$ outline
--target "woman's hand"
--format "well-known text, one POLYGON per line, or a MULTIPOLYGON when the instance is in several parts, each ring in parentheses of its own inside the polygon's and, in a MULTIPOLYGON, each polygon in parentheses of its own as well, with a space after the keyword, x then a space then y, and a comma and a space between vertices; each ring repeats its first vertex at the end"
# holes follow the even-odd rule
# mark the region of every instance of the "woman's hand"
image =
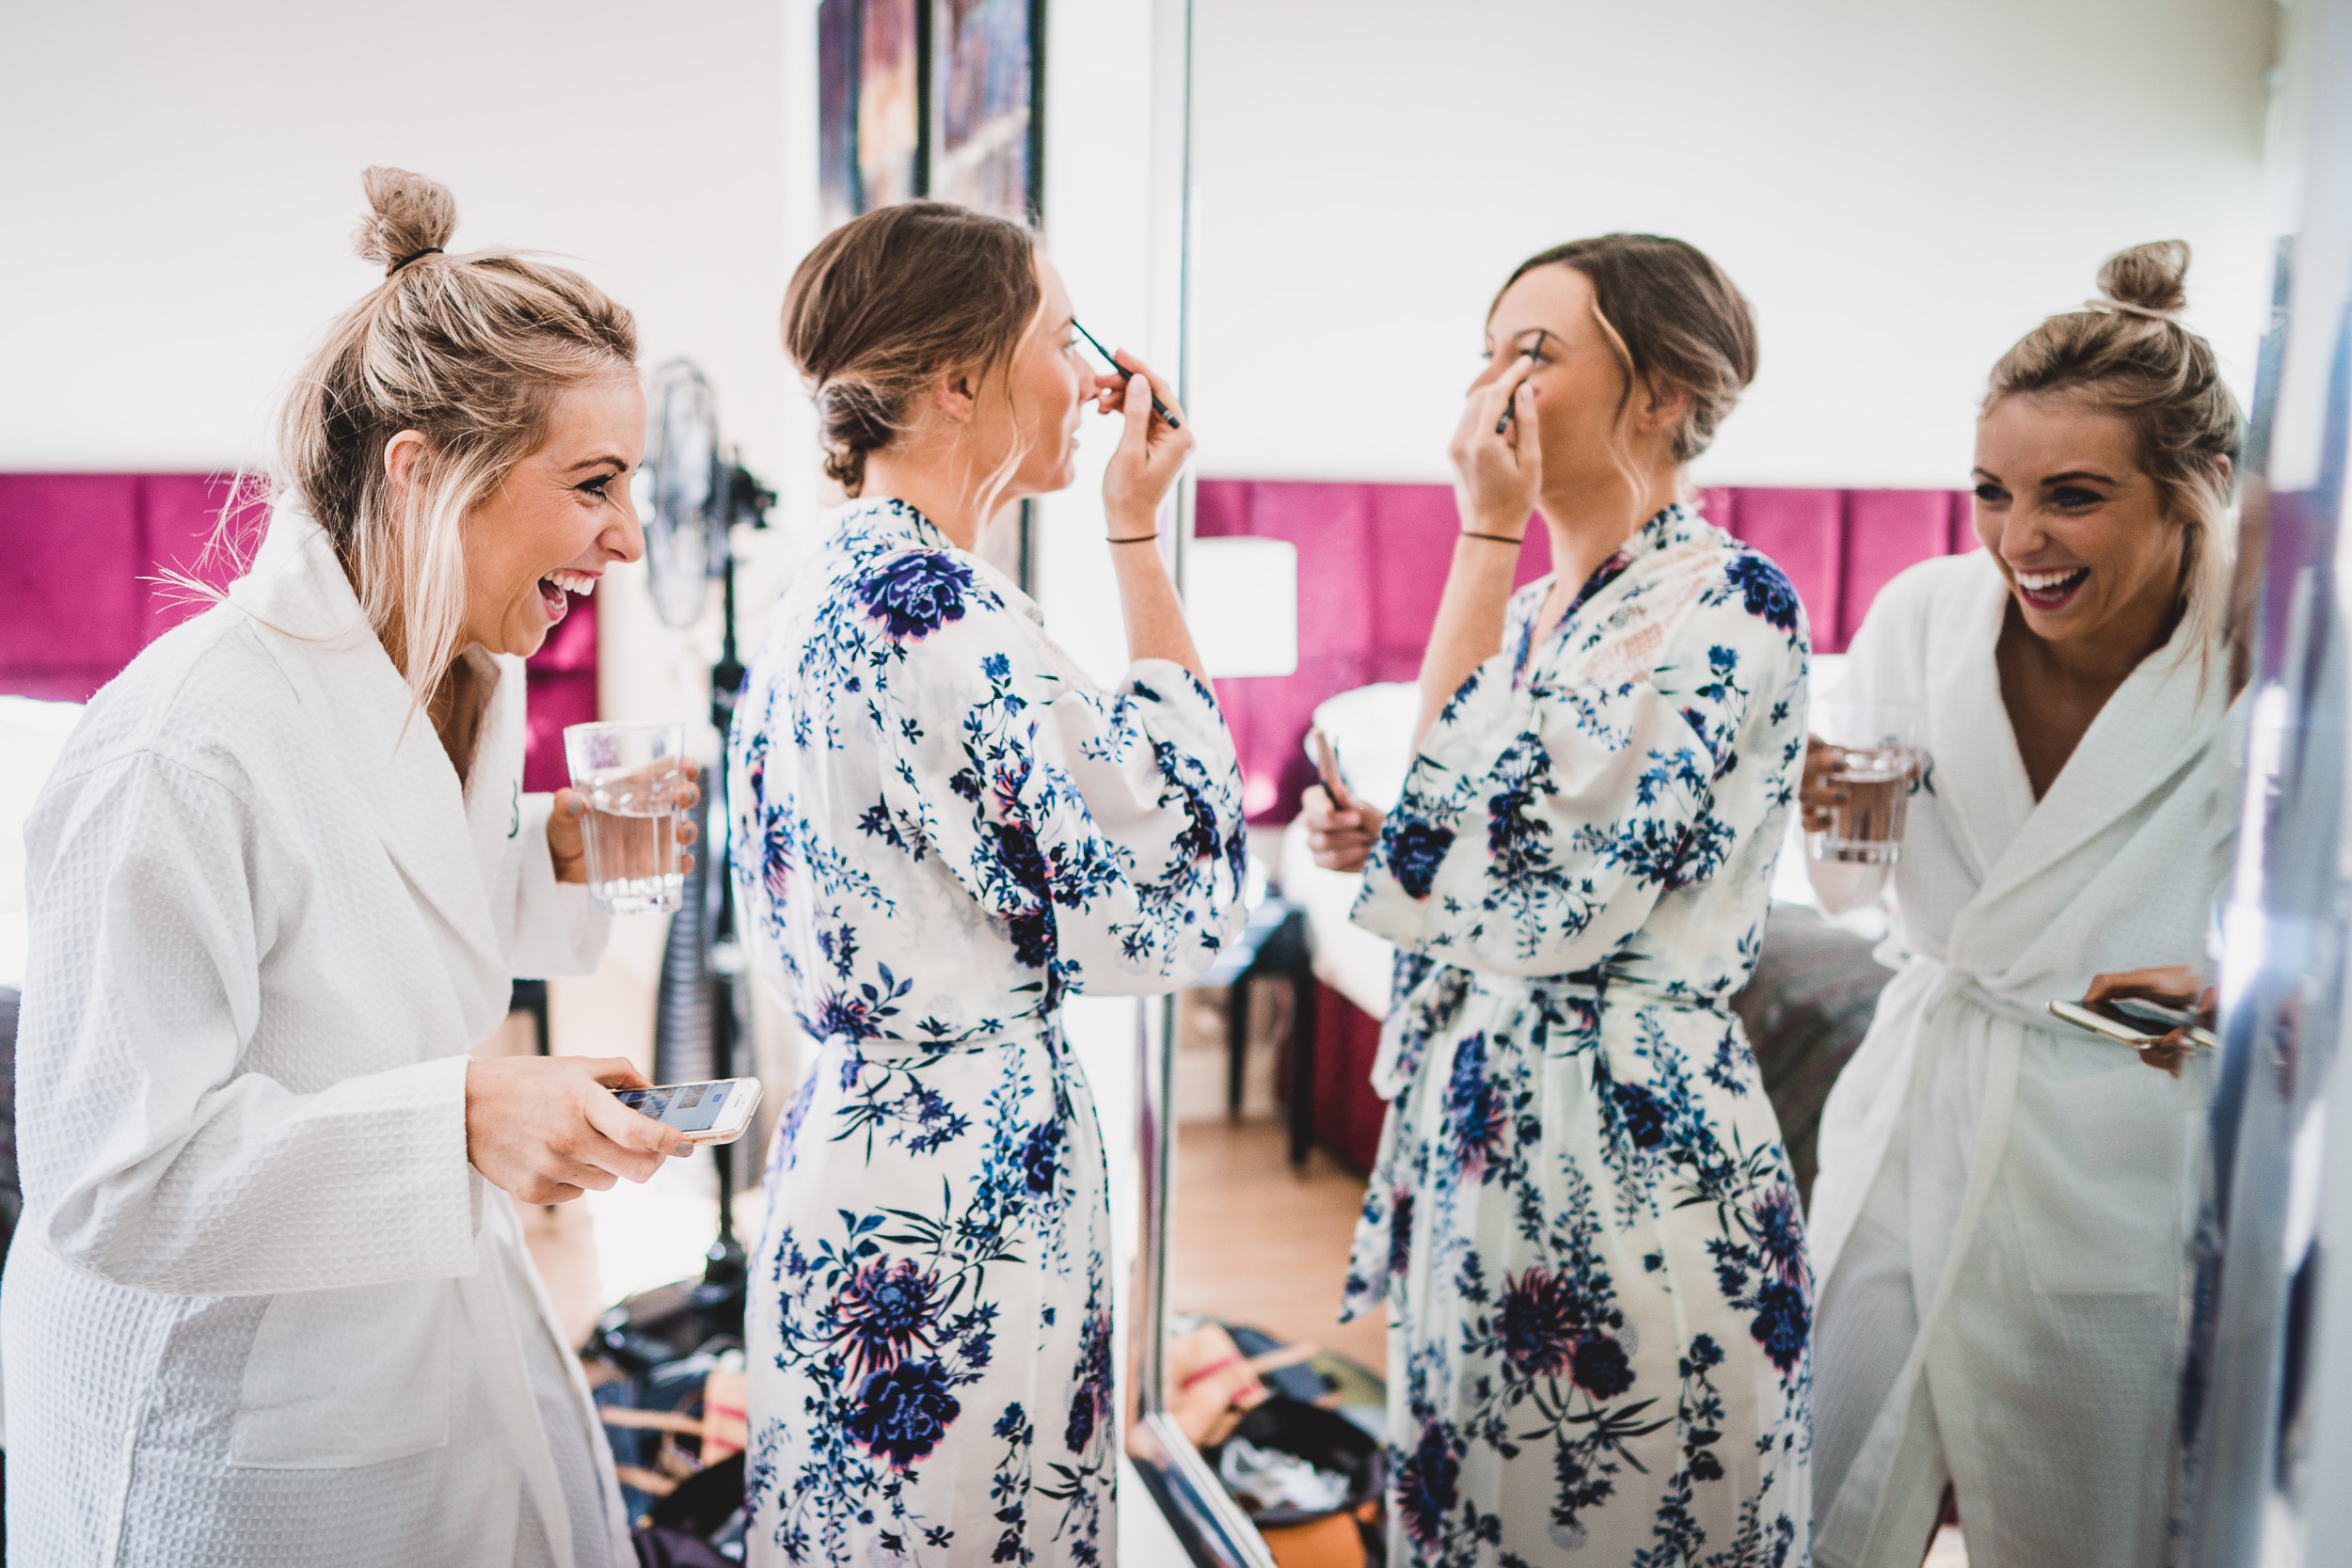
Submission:
MULTIPOLYGON (((584 839, 584 819, 589 809, 585 797, 568 786, 557 791, 546 831, 557 881, 584 884, 588 880, 584 839)), ((693 820, 683 814, 700 800, 698 763, 687 758, 682 765, 686 782, 680 788, 677 808, 681 814, 675 825, 676 842, 680 848, 679 864, 681 876, 693 868, 694 857, 682 851, 696 841, 699 830, 693 820)))
POLYGON ((621 1177, 642 1183, 669 1157, 686 1147, 681 1132, 620 1103, 610 1088, 648 1086, 641 1074, 624 1058, 514 1056, 468 1063, 466 1074, 466 1127, 468 1160, 487 1180, 525 1203, 548 1204, 578 1198, 585 1189, 607 1190, 621 1177))
POLYGON ((1844 786, 1835 782, 1835 771, 1843 760, 1844 751, 1809 734, 1799 796, 1802 829, 1807 832, 1828 832, 1833 826, 1835 808, 1847 802, 1850 794, 1844 786))
POLYGON ((1099 412, 1124 411, 1124 429, 1104 476, 1104 497, 1108 536, 1113 539, 1136 539, 1154 533, 1159 506, 1173 485, 1195 443, 1191 424, 1177 403, 1174 389, 1123 348, 1115 361, 1136 373, 1123 379, 1115 375, 1095 376, 1099 412), (1155 394, 1182 423, 1173 429, 1155 416, 1151 402, 1155 394))
POLYGON ((1380 831, 1384 814, 1351 797, 1336 802, 1323 783, 1311 785, 1302 795, 1301 815, 1307 829, 1308 841, 1317 865, 1329 870, 1351 873, 1361 871, 1380 831))
POLYGON ((1525 356, 1515 356, 1510 372, 1470 391, 1450 450, 1460 524, 1465 531, 1511 538, 1523 537, 1541 492, 1541 451, 1535 427, 1535 392, 1529 380, 1534 366, 1525 356), (1511 413, 1510 423, 1498 433, 1506 409, 1511 413))
MULTIPOLYGON (((2087 1007, 2120 998, 2137 998, 2195 1012, 2202 1028, 2213 1029, 2217 1010, 2217 989, 2205 985, 2196 972, 2185 965, 2095 974, 2083 999, 2087 1007)), ((2196 1048, 2185 1027, 2172 1030, 2159 1039, 2139 1047, 2140 1061, 2179 1078, 2183 1064, 2196 1048)))

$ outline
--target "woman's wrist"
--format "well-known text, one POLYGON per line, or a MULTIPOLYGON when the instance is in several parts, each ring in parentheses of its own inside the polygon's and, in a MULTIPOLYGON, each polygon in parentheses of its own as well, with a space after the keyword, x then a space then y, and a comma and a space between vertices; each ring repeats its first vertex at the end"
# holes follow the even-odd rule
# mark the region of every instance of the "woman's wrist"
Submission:
POLYGON ((1525 515, 1513 515, 1507 510, 1500 514, 1465 506, 1458 514, 1460 532, 1467 537, 1488 539, 1502 543, 1521 543, 1534 518, 1525 515))
POLYGON ((1115 544, 1135 544, 1155 539, 1157 535, 1157 518, 1155 514, 1127 515, 1113 513, 1105 516, 1105 536, 1108 542, 1115 544))

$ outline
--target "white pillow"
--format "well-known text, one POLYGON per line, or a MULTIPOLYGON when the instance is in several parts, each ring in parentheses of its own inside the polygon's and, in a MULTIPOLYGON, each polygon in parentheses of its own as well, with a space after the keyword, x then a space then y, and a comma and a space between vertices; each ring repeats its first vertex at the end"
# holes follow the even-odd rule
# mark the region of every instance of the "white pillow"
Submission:
MULTIPOLYGON (((1385 814, 1394 809, 1412 759, 1412 736, 1419 710, 1419 691, 1416 682, 1391 682, 1364 686, 1336 694, 1314 708, 1313 723, 1330 738, 1339 755, 1343 781, 1351 792, 1385 814)), ((1315 753, 1311 735, 1305 743, 1311 761, 1315 753)))
POLYGON ((24 826, 83 707, 81 704, 43 702, 19 696, 0 695, 0 986, 22 987, 28 933, 24 882, 24 826))

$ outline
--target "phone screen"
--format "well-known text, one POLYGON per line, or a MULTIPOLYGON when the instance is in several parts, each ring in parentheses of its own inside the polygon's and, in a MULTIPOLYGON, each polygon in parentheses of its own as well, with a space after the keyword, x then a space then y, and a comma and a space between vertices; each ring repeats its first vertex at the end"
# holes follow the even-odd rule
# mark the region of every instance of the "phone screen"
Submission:
POLYGON ((2164 1031, 2196 1024, 2198 1021, 2195 1015, 2187 1011, 2137 998, 2116 998, 2101 1005, 2099 1009, 2117 1021, 2140 1025, 2153 1025, 2164 1031))
POLYGON ((715 1125, 730 1092, 737 1086, 730 1081, 613 1091, 622 1103, 675 1129, 688 1132, 708 1131, 715 1125))

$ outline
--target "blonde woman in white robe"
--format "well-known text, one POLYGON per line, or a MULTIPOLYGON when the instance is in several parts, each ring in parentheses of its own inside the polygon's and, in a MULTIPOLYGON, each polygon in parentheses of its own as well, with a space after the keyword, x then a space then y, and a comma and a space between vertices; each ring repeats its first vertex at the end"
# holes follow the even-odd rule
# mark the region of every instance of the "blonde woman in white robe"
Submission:
MULTIPOLYGON (((2191 1061, 2176 1079, 2048 1015, 2049 1000, 2082 997, 2098 973, 2200 963, 2231 834, 2234 775, 2225 732, 2229 667, 2217 632, 2229 573, 2228 500, 2241 420, 2206 344, 2177 323, 2187 248, 2176 243, 2124 251, 2100 273, 2101 299, 2044 322, 1996 365, 1977 436, 1976 523, 1985 549, 1914 566, 1883 591, 1851 650, 1839 700, 1915 705, 1931 765, 1915 790, 1893 886, 1893 933, 1880 956, 1899 968, 1826 1108, 1810 1229, 1822 1292, 1815 1339, 1816 1560, 1836 1568, 1919 1563, 1950 1486, 1975 1568, 2160 1564, 2184 1319, 2184 1258, 2209 1065, 2191 1061)), ((1816 757, 1803 801, 1815 825, 1836 795, 1816 757)), ((1819 878, 1824 895, 1848 905, 1881 890, 1819 878)))
POLYGON ((620 1105, 606 1085, 643 1082, 620 1060, 468 1057, 505 1014, 513 975, 580 973, 595 963, 606 931, 584 896, 578 797, 522 794, 525 656, 608 564, 643 552, 627 486, 645 428, 628 314, 578 276, 502 254, 444 255, 454 210, 441 187, 394 170, 371 170, 361 252, 390 269, 307 366, 282 417, 278 501, 258 561, 221 603, 159 640, 90 702, 26 830, 31 943, 19 1043, 17 1117, 26 1212, 8 1262, 0 1332, 8 1394, 10 1560, 58 1568, 135 1563, 258 1568, 619 1568, 634 1562, 601 1430, 529 1259, 509 1198, 548 1203, 651 1174, 676 1134, 620 1105))

